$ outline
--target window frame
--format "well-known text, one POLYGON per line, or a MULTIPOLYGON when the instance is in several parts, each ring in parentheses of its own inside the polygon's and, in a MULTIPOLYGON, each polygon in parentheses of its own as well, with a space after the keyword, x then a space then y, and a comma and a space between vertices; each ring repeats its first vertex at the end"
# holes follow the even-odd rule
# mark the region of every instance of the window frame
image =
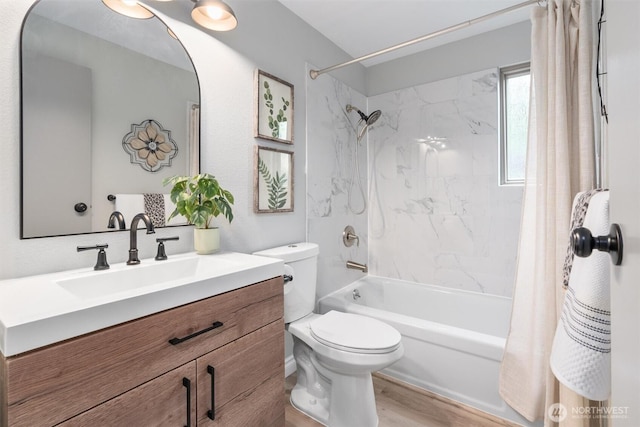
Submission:
POLYGON ((507 111, 506 107, 507 95, 506 85, 509 78, 519 77, 525 75, 531 75, 531 70, 530 61, 509 66, 499 68, 499 77, 500 83, 499 87, 500 95, 499 109, 500 125, 499 163, 499 186, 519 186, 524 185, 525 179, 508 179, 508 172, 509 168, 508 161, 507 121, 507 111))

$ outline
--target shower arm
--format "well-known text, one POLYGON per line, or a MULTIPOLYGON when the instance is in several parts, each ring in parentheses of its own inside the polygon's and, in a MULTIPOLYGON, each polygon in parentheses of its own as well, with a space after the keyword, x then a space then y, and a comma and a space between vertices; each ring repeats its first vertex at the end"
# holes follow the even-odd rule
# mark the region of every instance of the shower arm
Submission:
POLYGON ((319 75, 375 57, 384 54, 424 41, 467 27, 472 25, 510 12, 521 8, 535 4, 542 5, 547 0, 527 0, 527 1, 499 10, 495 12, 454 25, 402 43, 359 57, 343 63, 338 64, 319 70, 310 70, 309 73, 311 78, 315 80, 319 75))

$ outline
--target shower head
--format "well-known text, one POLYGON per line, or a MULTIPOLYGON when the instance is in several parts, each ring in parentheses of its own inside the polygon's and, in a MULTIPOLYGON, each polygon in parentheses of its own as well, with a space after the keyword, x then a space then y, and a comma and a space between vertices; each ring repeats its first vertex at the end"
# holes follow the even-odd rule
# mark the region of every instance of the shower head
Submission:
POLYGON ((367 117, 365 121, 366 121, 367 125, 371 125, 377 121, 380 118, 381 114, 381 110, 375 110, 367 117))
POLYGON ((362 121, 366 123, 367 126, 371 125, 377 121, 381 115, 381 111, 380 110, 376 110, 369 115, 365 115, 362 111, 355 107, 349 104, 347 104, 346 108, 347 112, 356 111, 359 115, 362 121))

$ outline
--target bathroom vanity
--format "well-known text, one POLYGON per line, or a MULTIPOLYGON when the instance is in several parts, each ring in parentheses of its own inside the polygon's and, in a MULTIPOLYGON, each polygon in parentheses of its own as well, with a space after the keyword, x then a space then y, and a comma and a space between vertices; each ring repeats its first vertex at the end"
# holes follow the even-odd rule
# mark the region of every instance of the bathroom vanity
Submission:
MULTIPOLYGON (((0 426, 178 426, 242 426, 251 425, 272 426, 284 424, 284 344, 282 264, 264 258, 241 254, 224 254, 200 257, 190 254, 176 257, 176 269, 185 260, 196 259, 196 272, 187 279, 173 279, 137 288, 120 290, 108 296, 93 292, 81 297, 61 286, 70 276, 96 279, 86 285, 109 281, 102 276, 121 278, 138 268, 115 270, 104 275, 83 270, 0 282, 0 321, 3 353, 0 366, 0 426), (42 346, 48 338, 36 337, 31 340, 20 340, 15 319, 22 318, 23 327, 40 324, 34 310, 26 316, 3 312, 8 305, 5 299, 14 287, 22 285, 25 291, 44 281, 62 288, 58 301, 52 300, 51 305, 65 306, 55 316, 53 310, 46 311, 52 322, 60 327, 65 323, 84 323, 83 328, 93 328, 93 318, 107 318, 112 325, 42 346), (152 312, 136 319, 141 304, 152 312), (24 349, 34 345, 38 347, 10 355, 16 348, 24 349)), ((25 292, 13 293, 16 300, 25 292)), ((36 305, 42 302, 32 293, 36 305)), ((148 264, 160 267, 170 264, 148 264)))

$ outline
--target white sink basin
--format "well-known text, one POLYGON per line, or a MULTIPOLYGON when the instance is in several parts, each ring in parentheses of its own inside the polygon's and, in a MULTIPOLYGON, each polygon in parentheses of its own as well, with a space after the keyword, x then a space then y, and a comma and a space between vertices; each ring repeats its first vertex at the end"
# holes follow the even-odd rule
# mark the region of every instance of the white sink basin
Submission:
POLYGON ((188 280, 195 277, 200 257, 194 257, 170 261, 158 262, 133 266, 126 266, 117 270, 107 270, 93 273, 83 274, 77 277, 62 278, 55 283, 71 293, 82 298, 98 298, 122 292, 132 291, 136 289, 182 279, 188 280))
POLYGON ((176 255, 165 261, 156 261, 152 258, 143 260, 139 265, 129 266, 124 263, 115 264, 108 270, 98 271, 88 268, 0 281, 0 352, 7 357, 168 309, 233 290, 281 275, 285 268, 282 260, 238 253, 229 252, 202 256, 195 253, 176 255))

